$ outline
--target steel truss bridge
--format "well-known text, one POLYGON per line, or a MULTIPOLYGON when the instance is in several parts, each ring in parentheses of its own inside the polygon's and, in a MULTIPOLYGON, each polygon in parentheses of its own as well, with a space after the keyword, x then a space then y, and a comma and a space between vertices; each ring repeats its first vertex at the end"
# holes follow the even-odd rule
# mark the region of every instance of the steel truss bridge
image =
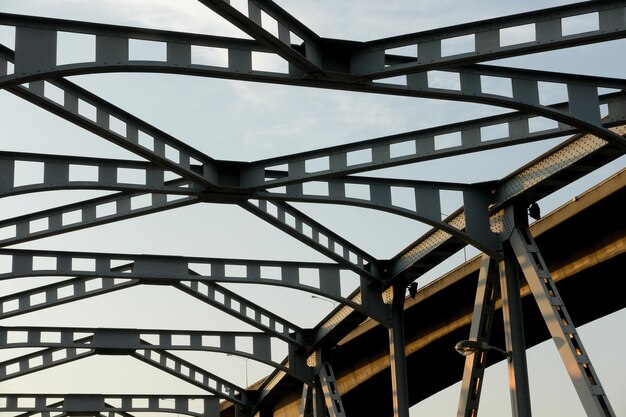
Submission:
MULTIPOLYGON (((0 152, 0 193, 5 197, 45 191, 83 189, 115 191, 105 196, 65 205, 0 220, 0 256, 11 260, 1 279, 41 276, 67 277, 63 281, 1 296, 0 318, 8 318, 141 285, 165 285, 181 291, 256 328, 254 333, 210 330, 41 327, 0 327, 1 348, 35 348, 34 352, 0 363, 0 382, 96 355, 128 355, 207 391, 206 395, 172 395, 165 403, 161 395, 105 393, 0 394, 0 410, 22 416, 129 415, 136 412, 164 412, 200 416, 296 415, 279 409, 281 384, 287 380, 302 386, 299 416, 346 416, 334 372, 333 351, 339 341, 368 319, 387 330, 393 416, 408 417, 410 406, 403 317, 407 286, 469 244, 483 253, 468 340, 489 344, 496 303, 501 301, 513 416, 531 415, 520 287, 524 277, 588 416, 615 415, 542 254, 529 230, 527 211, 535 202, 625 154, 626 81, 622 79, 489 65, 485 62, 626 38, 626 1, 591 1, 365 42, 324 38, 270 0, 248 0, 241 9, 222 0, 198 0, 249 36, 245 39, 0 13, 0 25, 14 28, 14 45, 0 45, 0 86, 9 93, 144 158, 139 161, 16 152, 0 152), (251 162, 217 160, 69 80, 68 76, 111 72, 152 72, 409 97, 487 104, 508 110, 498 115, 251 162), (329 258, 328 263, 113 253, 15 249, 17 244, 200 203, 231 204, 245 210, 329 258), (478 185, 365 176, 368 172, 566 136, 570 138, 505 178, 478 185), (391 259, 378 259, 292 205, 300 202, 354 206, 387 212, 428 224, 432 229, 391 259), (304 291, 338 302, 337 308, 314 328, 304 328, 225 287, 222 283, 271 284, 304 291), (253 359, 274 367, 276 371, 258 383, 244 388, 176 355, 178 350, 219 352, 253 359), (60 33, 84 34, 94 40, 90 59, 59 63, 60 33), (157 42, 166 50, 164 59, 130 59, 129 43, 134 40, 157 42), (16 167, 23 161, 38 163, 40 180, 24 184, 17 181, 16 167), (567 101, 545 104, 539 91, 546 82, 566 89, 567 101), (460 191, 464 204, 442 219, 442 191, 460 191), (254 63, 257 53, 278 57, 287 63, 283 71, 262 70, 254 63), (222 51, 228 59, 218 62, 196 62, 192 52, 199 47, 222 51), (345 297, 338 280, 343 269, 358 274, 361 285, 345 297), (591 29, 564 31, 565 23, 581 17, 592 21, 591 29), (501 40, 506 31, 528 29, 529 38, 513 43, 501 40), (432 72, 444 72, 458 81, 452 86, 433 85, 432 72), (469 38, 471 46, 460 52, 446 53, 447 43, 469 38), (396 188, 412 194, 412 205, 398 204, 391 196, 396 188), (275 360, 273 340, 287 345, 286 359, 275 360), (96 174, 86 179, 69 175, 77 165, 96 174), (120 173, 128 170, 141 173, 141 182, 126 182, 120 173), (533 122, 538 116, 555 121, 549 128, 537 128, 533 122), (316 272, 318 284, 304 283, 303 270, 316 272), (325 193, 307 191, 310 182, 325 183, 325 193), (441 136, 458 134, 457 144, 441 145, 441 136), (487 137, 487 130, 497 126, 507 131, 497 138, 487 137), (252 350, 239 350, 238 338, 252 339, 252 350), (487 87, 494 78, 509 87, 497 92, 487 87), (349 190, 356 185, 368 191, 356 197, 349 190), (313 161, 324 167, 311 169, 313 161)), ((485 351, 466 357, 458 416, 476 416, 487 355, 485 351)))

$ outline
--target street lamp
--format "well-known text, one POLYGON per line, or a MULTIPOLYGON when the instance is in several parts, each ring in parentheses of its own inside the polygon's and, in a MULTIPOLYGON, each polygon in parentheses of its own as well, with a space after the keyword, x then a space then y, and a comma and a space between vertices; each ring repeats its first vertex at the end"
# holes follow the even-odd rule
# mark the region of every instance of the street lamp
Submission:
POLYGON ((496 351, 500 353, 507 358, 507 361, 511 362, 511 353, 509 350, 508 352, 499 348, 492 346, 487 343, 482 341, 468 340, 463 340, 458 342, 455 346, 456 351, 463 356, 469 356, 476 353, 480 351, 485 351, 492 350, 496 351))
POLYGON ((245 375, 246 389, 247 389, 249 385, 248 374, 248 358, 246 357, 236 355, 228 354, 226 356, 233 357, 244 360, 245 362, 245 375))
POLYGON ((333 304, 333 307, 336 307, 338 303, 339 302, 337 302, 333 300, 328 299, 321 297, 313 295, 311 295, 312 300, 313 299, 316 299, 327 302, 333 304))

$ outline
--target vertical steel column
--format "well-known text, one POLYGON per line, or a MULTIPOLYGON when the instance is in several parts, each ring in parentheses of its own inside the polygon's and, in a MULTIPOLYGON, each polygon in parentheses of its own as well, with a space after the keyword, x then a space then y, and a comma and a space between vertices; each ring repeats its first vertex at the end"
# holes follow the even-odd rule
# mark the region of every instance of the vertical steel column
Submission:
POLYGON ((542 256, 528 229, 515 229, 510 238, 511 245, 516 255, 546 324, 579 397, 587 415, 593 417, 611 417, 615 415, 573 323, 542 256))
POLYGON ((301 398, 301 404, 300 408, 299 417, 314 417, 313 392, 313 388, 307 384, 303 384, 303 388, 301 398))
MULTIPOLYGON (((482 258, 472 318, 469 340, 479 341, 489 343, 490 339, 496 300, 500 297, 497 263, 487 255, 483 255, 482 258)), ((477 417, 481 390, 488 351, 482 351, 466 357, 457 414, 457 417, 477 417)))
POLYGON ((394 286, 393 289, 391 304, 391 324, 389 331, 390 365, 392 384, 392 393, 394 417, 409 417, 408 376, 406 366, 403 314, 406 290, 404 286, 394 286))
POLYGON ((519 269, 514 255, 509 245, 504 244, 504 260, 500 262, 500 283, 502 295, 502 306, 506 346, 506 350, 512 354, 508 363, 510 392, 513 417, 531 417, 531 411, 524 331, 520 291, 520 278, 519 269))

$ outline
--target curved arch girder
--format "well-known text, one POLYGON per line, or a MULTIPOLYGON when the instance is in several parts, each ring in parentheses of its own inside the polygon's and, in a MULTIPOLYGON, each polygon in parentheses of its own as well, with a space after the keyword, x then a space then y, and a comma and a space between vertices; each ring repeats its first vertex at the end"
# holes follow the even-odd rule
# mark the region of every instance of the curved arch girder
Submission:
POLYGON ((92 413, 96 412, 107 413, 154 412, 177 413, 197 417, 220 417, 219 398, 215 396, 181 395, 148 395, 110 394, 106 395, 94 394, 70 394, 62 395, 56 394, 25 393, 21 394, 0 394, 0 399, 3 405, 0 410, 5 412, 42 413, 60 412, 77 413, 75 412, 92 413))
MULTIPOLYGON (((68 276, 87 277, 95 279, 110 278, 136 279, 145 282, 169 284, 197 282, 210 283, 225 282, 282 286, 324 296, 342 303, 363 310, 362 306, 356 305, 348 298, 342 296, 341 279, 341 269, 337 264, 306 262, 289 262, 231 259, 119 254, 1 249, 0 254, 8 270, 0 275, 0 280, 20 277, 39 276, 68 276)), ((290 334, 303 332, 298 327, 283 320, 283 330, 279 332, 293 340, 290 334)))

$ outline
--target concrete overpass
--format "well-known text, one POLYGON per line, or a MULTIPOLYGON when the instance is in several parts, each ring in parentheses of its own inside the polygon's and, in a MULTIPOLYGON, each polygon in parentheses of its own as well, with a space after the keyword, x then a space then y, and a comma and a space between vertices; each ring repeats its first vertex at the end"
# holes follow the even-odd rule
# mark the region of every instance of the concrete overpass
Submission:
MULTIPOLYGON (((622 171, 531 225, 531 232, 536 238, 576 326, 584 324, 626 307, 626 299, 623 295, 619 278, 626 265, 626 220, 622 214, 626 208, 626 171, 622 171), (611 222, 597 220, 601 218, 611 218, 611 222)), ((479 270, 480 258, 474 258, 453 271, 419 290, 415 298, 406 298, 405 305, 406 348, 410 401, 413 405, 461 380, 464 359, 453 350, 455 343, 468 337, 479 270)), ((338 386, 347 415, 365 415, 388 416, 394 414, 392 409, 387 329, 370 320, 346 336, 332 352, 338 386), (380 398, 375 401, 362 401, 373 396, 380 398)), ((527 346, 531 347, 550 337, 528 287, 525 283, 522 289, 525 333, 527 346)), ((301 384, 285 379, 275 390, 283 397, 274 411, 276 416, 297 416, 301 393, 301 384)), ((505 346, 499 302, 491 337, 495 346, 505 346)), ((502 359, 499 355, 490 355, 489 365, 502 359)))

